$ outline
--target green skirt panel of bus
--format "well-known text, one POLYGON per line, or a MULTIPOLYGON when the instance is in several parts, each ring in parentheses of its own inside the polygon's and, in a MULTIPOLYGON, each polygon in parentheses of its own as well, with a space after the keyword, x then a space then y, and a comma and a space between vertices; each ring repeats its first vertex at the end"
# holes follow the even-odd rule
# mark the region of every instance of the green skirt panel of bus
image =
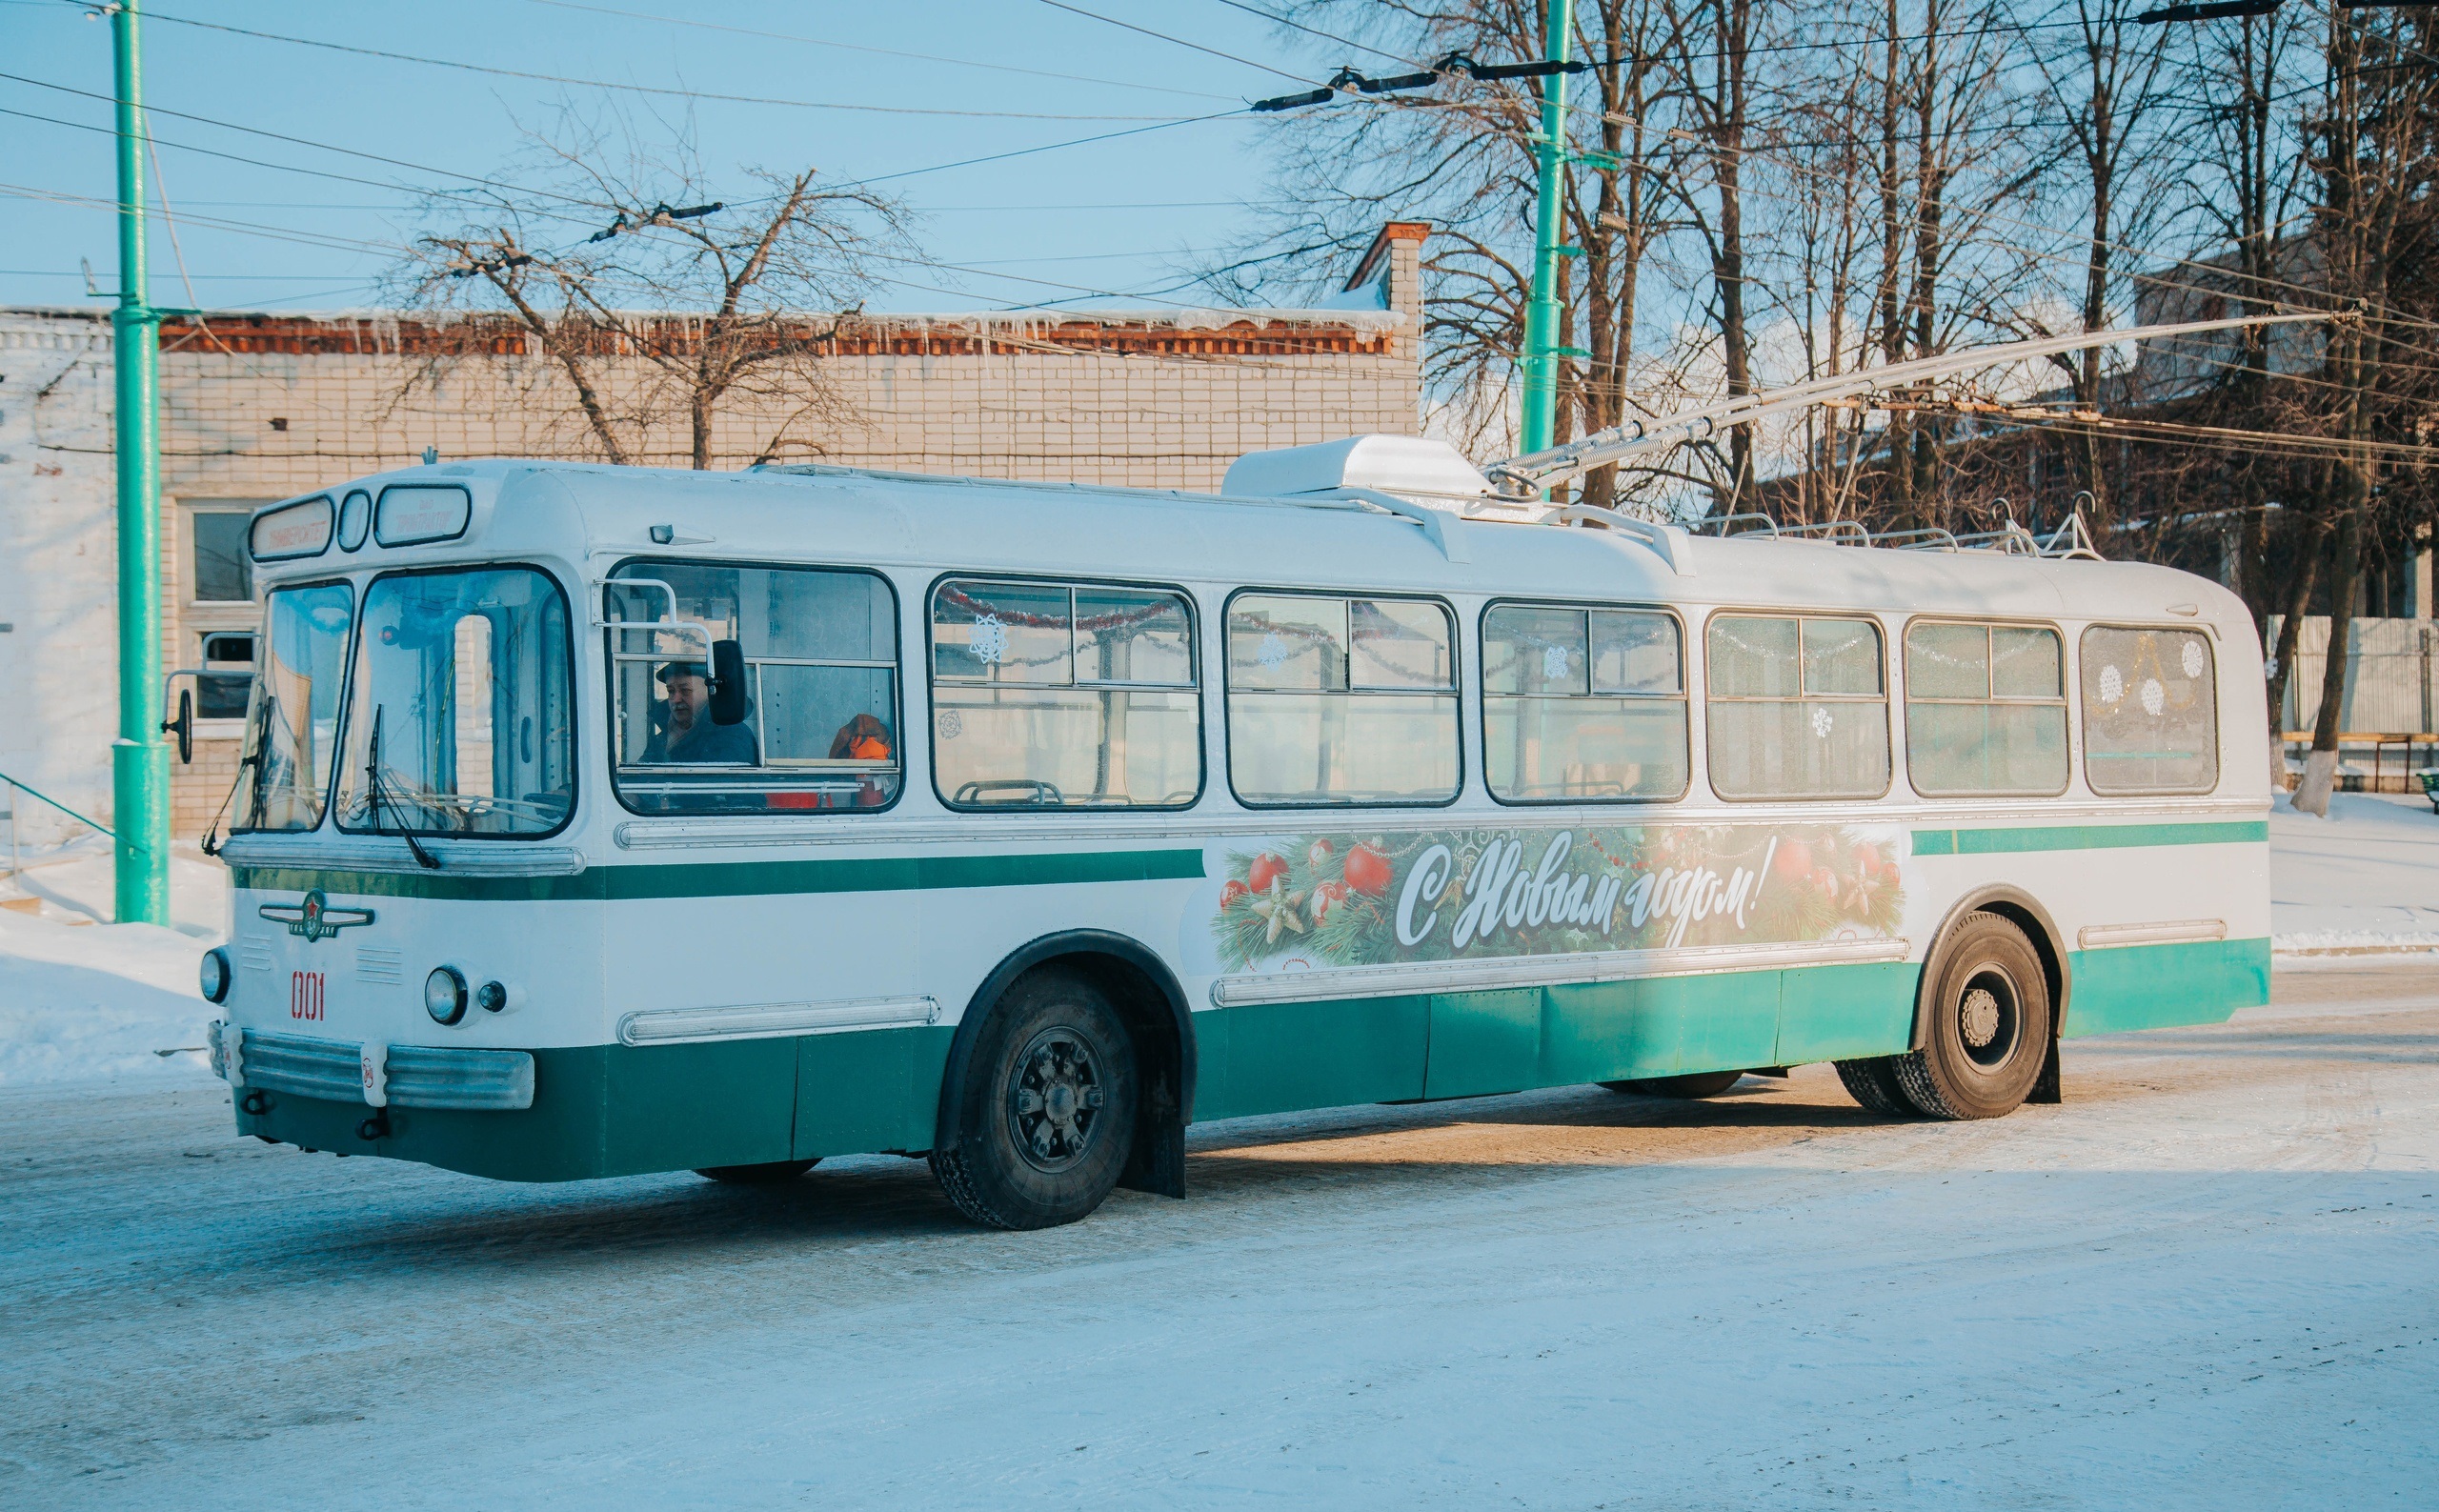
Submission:
POLYGON ((642 1047, 615 1045, 535 1050, 533 1106, 512 1112, 392 1106, 382 1111, 387 1132, 368 1140, 360 1135, 373 1109, 275 1091, 262 1092, 263 1114, 237 1113, 238 1131, 320 1150, 395 1157, 502 1179, 553 1181, 885 1150, 924 1150, 932 1141, 941 1070, 953 1030, 926 1027, 816 1036, 642 1047))
MULTIPOLYGON (((1250 1005, 1197 1012, 1198 1121, 1356 1103, 1459 1098, 1680 1073, 1789 1065, 1904 1052, 1909 1044, 1918 965, 1896 961, 1473 992, 1250 1005)), ((393 1156, 488 1177, 545 1181, 880 1151, 921 1152, 931 1144, 952 1026, 932 1026, 711 1043, 535 1050, 534 1105, 514 1113, 390 1107, 374 1139, 360 1137, 372 1108, 270 1091, 262 1115, 238 1114, 239 1131, 326 1151, 393 1156)), ((2068 1036, 2212 1022, 2268 998, 2268 939, 2134 946, 2073 953, 2068 1036)))
POLYGON ((2268 1000, 2272 943, 2267 937, 2148 945, 2072 952, 2069 957, 2073 986, 2063 1033, 2069 1037, 2223 1022, 2238 1008, 2265 1005, 2268 1000))

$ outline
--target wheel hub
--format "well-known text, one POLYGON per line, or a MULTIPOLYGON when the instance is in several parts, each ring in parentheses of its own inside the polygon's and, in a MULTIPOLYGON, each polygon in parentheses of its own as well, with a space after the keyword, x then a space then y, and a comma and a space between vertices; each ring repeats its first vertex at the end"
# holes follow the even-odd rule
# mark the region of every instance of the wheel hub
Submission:
POLYGON ((1037 1036, 1018 1058, 1011 1083, 1008 1111, 1013 1140, 1028 1164, 1045 1173, 1062 1172, 1081 1159, 1095 1142, 1105 1099, 1104 1079, 1097 1050, 1072 1030, 1053 1027, 1037 1036))
POLYGON ((1997 1038, 2001 1025, 2001 1008, 1996 996, 1988 989, 1977 986, 1966 993, 1960 1008, 1961 1029, 1966 1044, 1975 1049, 1986 1048, 1997 1038))

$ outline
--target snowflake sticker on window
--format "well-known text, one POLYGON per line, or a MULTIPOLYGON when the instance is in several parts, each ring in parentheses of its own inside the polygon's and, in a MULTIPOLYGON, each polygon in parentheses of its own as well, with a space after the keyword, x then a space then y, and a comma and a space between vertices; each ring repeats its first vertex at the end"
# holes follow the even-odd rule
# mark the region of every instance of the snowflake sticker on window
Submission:
POLYGON ((940 739, 953 741, 962 734, 962 722, 960 711, 949 710, 939 714, 937 720, 937 727, 940 739))
POLYGON ((1823 707, 1816 706, 1811 712, 1809 723, 1816 737, 1826 739, 1834 729, 1834 719, 1829 710, 1823 707))
POLYGON ((1266 632, 1257 651, 1257 659, 1262 666, 1276 669, 1288 659, 1290 654, 1286 646, 1276 632, 1266 632))
POLYGON ((2207 664, 2206 654, 2198 641, 2188 639, 2183 647, 2181 661, 2185 675, 2189 678, 2199 678, 2204 675, 2207 664))
POLYGON ((2099 695, 2103 705, 2113 706, 2122 700, 2125 691, 2125 679, 2119 668, 2112 664, 2104 666, 2099 678, 2099 695))
POLYGON ((987 665, 998 665, 1005 659, 1008 644, 1006 627, 995 614, 984 614, 977 618, 972 626, 970 647, 977 660, 987 665))
POLYGON ((2139 695, 2142 706, 2147 714, 2155 718, 2161 716, 2165 707, 2165 688, 2157 678, 2147 678, 2141 686, 2139 695))
POLYGON ((1562 645, 1552 644, 1544 647, 1542 660, 1542 676, 1545 681, 1554 682, 1564 679, 1567 675, 1568 660, 1568 649, 1562 645))

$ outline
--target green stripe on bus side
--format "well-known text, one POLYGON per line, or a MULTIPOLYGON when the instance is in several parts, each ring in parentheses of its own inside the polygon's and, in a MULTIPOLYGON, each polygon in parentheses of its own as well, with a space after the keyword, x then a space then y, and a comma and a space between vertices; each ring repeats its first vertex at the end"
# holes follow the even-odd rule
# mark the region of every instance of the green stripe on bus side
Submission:
MULTIPOLYGON (((1902 1053, 1909 1042, 1917 966, 1891 961, 1455 994, 1259 1005, 1196 1013, 1198 1120, 1371 1102, 1478 1096, 1568 1084, 1902 1053)), ((321 1149, 385 1155, 507 1179, 554 1180, 885 1150, 918 1151, 930 1143, 953 1025, 645 1048, 612 1045, 535 1050, 535 1103, 519 1113, 392 1108, 386 1139, 360 1139, 366 1107, 272 1093, 264 1115, 236 1112, 238 1130, 321 1149)), ((2255 938, 2074 952, 2069 1037, 2218 1021, 2268 998, 2270 941, 2255 938)))
POLYGON ((2267 843, 2267 821, 2214 821, 2138 824, 2034 826, 1996 829, 1940 829, 1912 831, 1912 853, 1918 857, 2006 854, 2048 851, 2207 844, 2267 843))
POLYGON ((489 901, 610 900, 894 891, 1202 878, 1204 853, 1197 849, 967 856, 910 857, 828 860, 595 866, 575 876, 540 877, 452 877, 444 872, 376 873, 286 867, 234 867, 232 883, 242 889, 296 892, 316 888, 337 896, 489 901))
POLYGON ((2269 999, 2272 942, 2267 937, 2071 951, 2072 992, 2064 1029, 2064 1038, 2225 1021, 2236 1009, 2265 1005, 2269 999))

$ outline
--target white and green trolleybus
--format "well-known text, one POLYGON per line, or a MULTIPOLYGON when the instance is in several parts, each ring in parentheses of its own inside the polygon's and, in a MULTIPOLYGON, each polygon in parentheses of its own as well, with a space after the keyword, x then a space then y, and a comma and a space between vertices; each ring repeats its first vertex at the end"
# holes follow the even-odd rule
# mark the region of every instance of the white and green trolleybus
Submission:
POLYGON ((230 940, 204 961, 214 1056, 246 1135, 516 1180, 693 1169, 727 1180, 783 1180, 846 1152, 920 1155, 973 1220, 1023 1228, 1080 1219, 1119 1184, 1181 1197, 1188 1123, 1329 1105, 1461 1098, 1575 1083, 1699 1098, 1752 1074, 1831 1061, 1857 1100, 1886 1116, 1987 1118, 2058 1096, 2058 1037, 2214 1021, 2268 997, 2267 757, 2260 653, 2244 605, 2213 582, 2009 532, 1984 543, 1753 529, 1716 537, 1581 509, 1487 508, 1480 476, 1434 442, 1369 438, 1242 458, 1218 495, 783 467, 725 475, 498 460, 392 472, 259 511, 250 534, 266 633, 225 857, 234 874, 230 940))

